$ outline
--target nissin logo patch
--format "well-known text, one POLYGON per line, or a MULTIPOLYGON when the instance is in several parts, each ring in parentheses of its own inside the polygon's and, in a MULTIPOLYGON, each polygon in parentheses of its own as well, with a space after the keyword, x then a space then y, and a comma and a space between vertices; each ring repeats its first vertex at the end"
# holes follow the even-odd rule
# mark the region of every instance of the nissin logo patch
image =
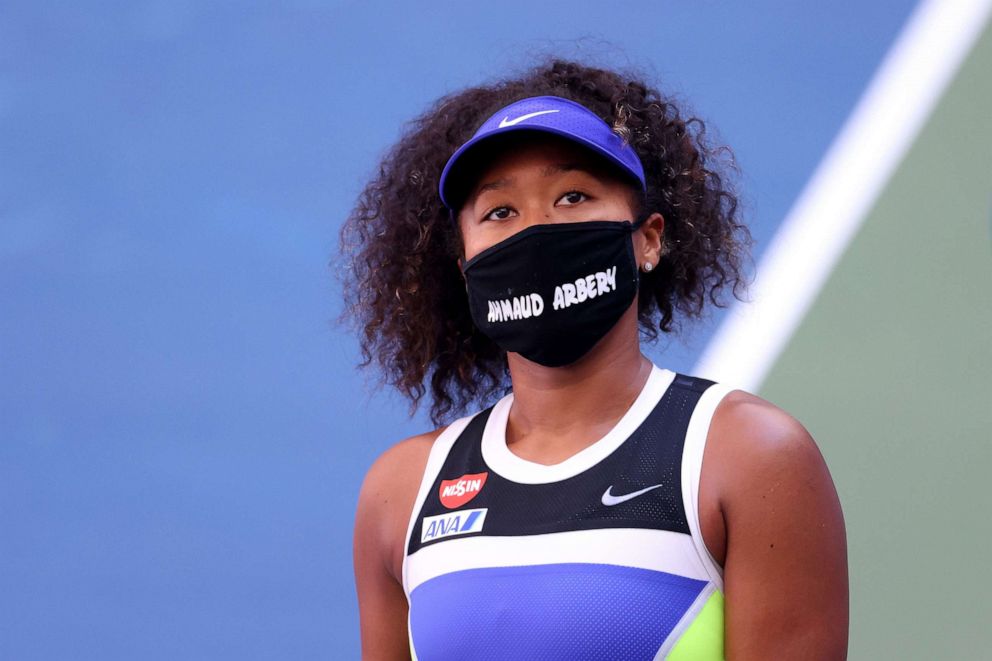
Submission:
POLYGON ((481 490, 485 483, 489 472, 474 474, 467 474, 452 480, 442 480, 439 489, 440 502, 447 508, 452 509, 462 506, 474 498, 481 490))
POLYGON ((422 522, 422 534, 421 539, 422 543, 451 536, 482 531, 488 508, 467 510, 429 517, 425 517, 422 522))

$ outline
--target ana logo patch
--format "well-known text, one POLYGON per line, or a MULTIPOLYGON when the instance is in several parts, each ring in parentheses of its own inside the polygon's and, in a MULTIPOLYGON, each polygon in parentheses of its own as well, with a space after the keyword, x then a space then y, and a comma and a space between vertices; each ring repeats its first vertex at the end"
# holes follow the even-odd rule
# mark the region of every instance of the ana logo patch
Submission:
POLYGON ((425 517, 422 522, 422 532, 421 539, 422 543, 451 536, 481 531, 486 517, 487 508, 467 510, 429 517, 425 517))
POLYGON ((442 480, 439 490, 440 501, 448 509, 458 508, 472 500, 481 490, 485 483, 489 472, 475 474, 467 474, 452 480, 442 480))

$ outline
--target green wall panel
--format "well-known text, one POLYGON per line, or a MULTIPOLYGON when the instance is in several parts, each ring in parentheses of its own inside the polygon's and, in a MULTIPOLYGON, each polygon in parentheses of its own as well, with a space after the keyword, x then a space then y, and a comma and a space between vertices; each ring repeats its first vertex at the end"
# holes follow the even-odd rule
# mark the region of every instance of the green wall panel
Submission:
POLYGON ((992 611, 988 604, 992 504, 992 328, 992 32, 988 26, 761 388, 761 394, 798 417, 817 439, 834 476, 845 510, 851 570, 851 659, 992 659, 992 611))

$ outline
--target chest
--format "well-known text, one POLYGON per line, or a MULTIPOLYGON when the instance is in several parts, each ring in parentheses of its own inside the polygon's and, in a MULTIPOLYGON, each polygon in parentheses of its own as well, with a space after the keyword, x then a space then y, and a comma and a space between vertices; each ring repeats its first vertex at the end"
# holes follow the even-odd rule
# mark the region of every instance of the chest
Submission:
POLYGON ((699 556, 686 507, 688 486, 682 452, 693 403, 664 397, 609 447, 600 446, 570 465, 538 467, 492 450, 492 430, 500 428, 499 407, 475 417, 425 479, 409 530, 404 561, 404 586, 410 601, 410 641, 419 659, 439 658, 652 659, 673 640, 714 589, 699 556))

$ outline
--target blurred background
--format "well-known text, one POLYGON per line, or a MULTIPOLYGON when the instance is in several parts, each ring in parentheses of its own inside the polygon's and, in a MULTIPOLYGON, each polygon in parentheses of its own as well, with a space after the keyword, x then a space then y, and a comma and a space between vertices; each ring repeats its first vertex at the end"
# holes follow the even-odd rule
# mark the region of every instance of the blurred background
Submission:
POLYGON ((316 2, 255 3, 164 1, 44 3, 0 1, 0 659, 348 659, 360 655, 350 547, 357 491, 367 467, 388 445, 432 426, 359 370, 356 338, 334 322, 341 308, 336 236, 360 189, 405 124, 441 95, 515 71, 551 54, 636 70, 686 104, 737 156, 758 274, 753 303, 687 328, 685 335, 646 349, 658 365, 714 376, 757 392, 795 414, 819 441, 845 506, 851 567, 851 659, 990 659, 987 547, 992 540, 986 475, 992 467, 992 30, 988 0, 695 3, 655 2, 316 2))

